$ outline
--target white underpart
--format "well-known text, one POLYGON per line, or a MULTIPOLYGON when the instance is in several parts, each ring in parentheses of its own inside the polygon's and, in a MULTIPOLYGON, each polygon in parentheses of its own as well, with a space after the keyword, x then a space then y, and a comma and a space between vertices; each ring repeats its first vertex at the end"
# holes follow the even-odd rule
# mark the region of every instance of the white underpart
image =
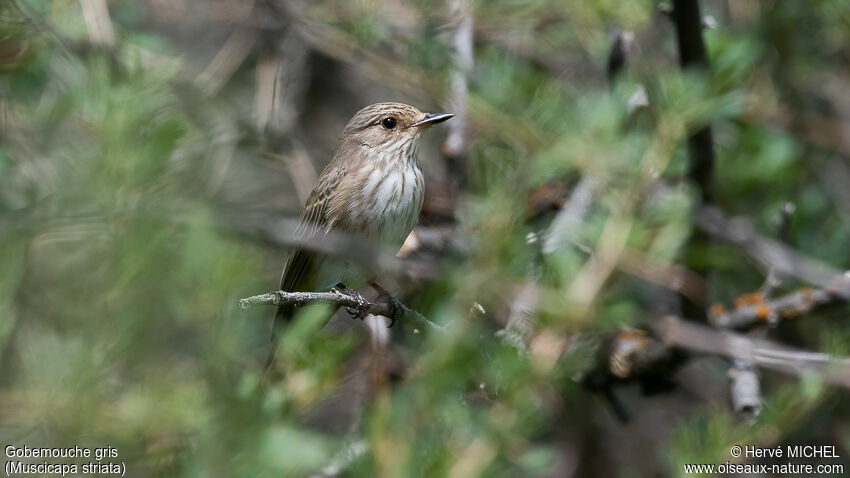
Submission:
POLYGON ((395 252, 399 249, 417 221, 424 198, 424 181, 416 155, 418 148, 418 138, 404 138, 384 150, 374 162, 361 195, 367 206, 364 217, 371 219, 366 232, 369 236, 379 238, 383 245, 395 252), (400 158, 411 158, 411 152, 414 158, 406 160, 400 158))
MULTIPOLYGON (((394 254, 399 250, 416 223, 421 210, 424 198, 424 182, 418 159, 418 136, 413 138, 403 138, 376 156, 364 172, 367 176, 364 187, 360 193, 362 203, 368 204, 360 213, 360 218, 351 218, 353 224, 368 224, 363 232, 367 239, 378 239, 387 252, 394 254)), ((368 278, 363 276, 361 268, 349 261, 332 263, 322 268, 317 282, 329 288, 340 282, 355 288, 362 286, 368 278)))

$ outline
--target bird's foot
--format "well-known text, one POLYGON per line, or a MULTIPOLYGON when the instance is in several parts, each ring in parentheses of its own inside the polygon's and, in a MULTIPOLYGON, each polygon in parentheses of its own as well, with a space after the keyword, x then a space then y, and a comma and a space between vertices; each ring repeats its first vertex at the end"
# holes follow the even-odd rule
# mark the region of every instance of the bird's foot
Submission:
POLYGON ((388 316, 390 323, 387 327, 390 328, 403 316, 405 312, 404 307, 401 302, 391 296, 387 296, 386 299, 388 306, 389 311, 388 316))
POLYGON ((350 307, 345 307, 346 310, 350 315, 352 319, 359 319, 363 320, 367 314, 366 308, 369 303, 365 297, 361 293, 354 289, 348 287, 344 284, 340 282, 334 287, 346 295, 355 298, 357 305, 350 307))
POLYGON ((391 321, 387 328, 391 328, 405 313, 405 308, 402 303, 393 297, 388 291, 375 281, 374 280, 369 282, 370 284, 379 294, 377 301, 386 301, 388 305, 388 314, 386 315, 391 321))

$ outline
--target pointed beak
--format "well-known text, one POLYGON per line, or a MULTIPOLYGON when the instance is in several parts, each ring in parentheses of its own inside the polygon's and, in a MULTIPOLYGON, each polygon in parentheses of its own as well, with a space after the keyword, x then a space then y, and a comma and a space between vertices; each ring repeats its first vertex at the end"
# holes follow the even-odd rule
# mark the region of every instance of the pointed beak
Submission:
POLYGON ((455 114, 447 113, 427 113, 425 117, 418 121, 411 124, 410 127, 428 127, 434 124, 440 123, 452 118, 455 114))

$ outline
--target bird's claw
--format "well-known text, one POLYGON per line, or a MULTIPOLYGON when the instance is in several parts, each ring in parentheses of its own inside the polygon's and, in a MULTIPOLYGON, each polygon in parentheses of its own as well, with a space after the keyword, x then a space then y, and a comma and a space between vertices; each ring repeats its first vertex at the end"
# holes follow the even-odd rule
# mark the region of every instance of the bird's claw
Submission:
POLYGON ((377 301, 386 301, 387 305, 387 314, 383 314, 391 320, 387 328, 391 328, 397 321, 399 319, 405 315, 406 309, 404 305, 393 297, 389 292, 374 280, 369 282, 370 284, 379 294, 377 301))
POLYGON ((341 283, 337 284, 337 288, 342 290, 345 294, 355 298, 357 305, 353 307, 345 307, 346 311, 350 314, 352 319, 359 319, 363 320, 367 314, 366 309, 368 302, 363 295, 356 290, 348 287, 341 283))
POLYGON ((397 300, 390 296, 386 298, 388 306, 388 317, 391 321, 387 328, 391 328, 397 321, 400 318, 404 315, 404 306, 397 300))
MULTIPOLYGON (((364 320, 367 314, 367 307, 369 303, 367 299, 357 290, 347 287, 344 283, 339 282, 333 289, 345 295, 352 297, 357 301, 357 305, 352 307, 345 306, 346 311, 350 314, 351 318, 364 320)), ((389 329, 405 314, 405 308, 403 304, 382 290, 381 297, 387 302, 388 310, 386 315, 390 320, 389 329)))

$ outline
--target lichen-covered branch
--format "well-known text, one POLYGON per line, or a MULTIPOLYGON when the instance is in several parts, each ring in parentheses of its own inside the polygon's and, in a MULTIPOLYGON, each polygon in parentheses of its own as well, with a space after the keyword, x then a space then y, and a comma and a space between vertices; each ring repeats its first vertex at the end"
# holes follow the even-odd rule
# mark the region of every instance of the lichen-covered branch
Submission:
POLYGON ((837 297, 827 290, 804 287, 798 290, 776 298, 768 298, 761 292, 742 295, 735 300, 734 308, 729 310, 720 304, 713 305, 709 311, 709 323, 719 328, 740 329, 748 328, 760 323, 774 325, 781 319, 798 317, 810 311, 817 306, 833 302, 837 297))
POLYGON ((673 316, 668 316, 651 323, 652 336, 640 330, 623 332, 617 335, 609 348, 609 373, 622 379, 638 376, 646 371, 657 368, 658 363, 669 359, 671 349, 679 349, 686 352, 716 355, 731 359, 745 368, 757 367, 769 369, 797 376, 813 376, 832 384, 850 388, 850 358, 832 356, 828 354, 795 349, 763 339, 750 337, 728 331, 724 331, 673 316))

